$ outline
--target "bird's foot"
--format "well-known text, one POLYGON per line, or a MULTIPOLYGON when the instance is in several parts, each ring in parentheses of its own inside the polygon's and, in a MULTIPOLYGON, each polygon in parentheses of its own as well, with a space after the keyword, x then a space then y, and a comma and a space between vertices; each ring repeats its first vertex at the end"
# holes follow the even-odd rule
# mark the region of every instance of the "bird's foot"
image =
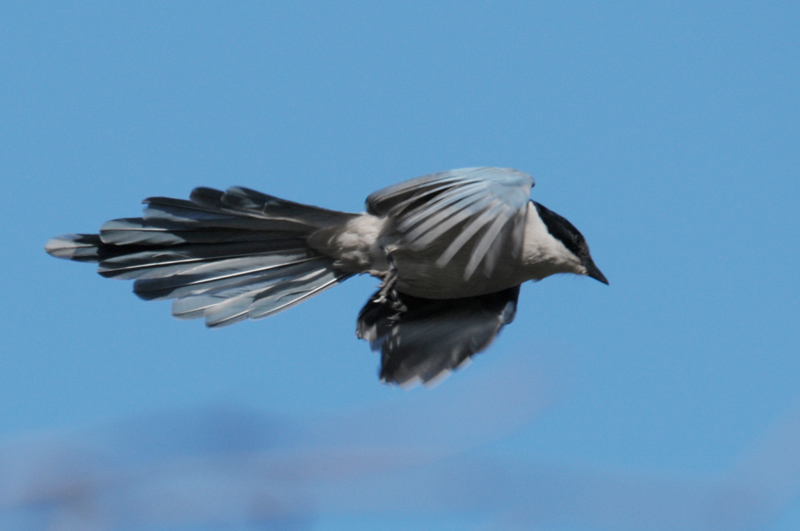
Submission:
POLYGON ((407 308, 401 299, 399 293, 395 288, 397 281, 397 270, 387 253, 390 269, 385 275, 382 283, 374 302, 380 304, 389 304, 394 311, 398 313, 395 318, 399 318, 400 313, 406 312, 407 308))

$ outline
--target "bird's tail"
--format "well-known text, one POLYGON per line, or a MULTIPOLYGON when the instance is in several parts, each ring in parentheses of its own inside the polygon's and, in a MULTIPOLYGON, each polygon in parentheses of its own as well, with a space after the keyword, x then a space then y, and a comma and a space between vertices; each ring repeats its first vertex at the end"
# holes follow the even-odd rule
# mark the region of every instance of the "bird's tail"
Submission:
POLYGON ((336 269, 333 259, 307 246, 307 239, 318 230, 343 225, 356 215, 294 203, 240 187, 233 187, 224 192, 207 188, 196 188, 188 201, 158 197, 145 200, 147 207, 142 217, 113 220, 103 225, 99 234, 70 234, 50 239, 45 250, 55 257, 99 264, 98 272, 108 278, 135 279, 134 292, 144 300, 173 299, 173 316, 183 319, 205 317, 206 325, 211 327, 228 325, 248 318, 255 319, 269 316, 289 308, 343 281, 351 275, 336 269))

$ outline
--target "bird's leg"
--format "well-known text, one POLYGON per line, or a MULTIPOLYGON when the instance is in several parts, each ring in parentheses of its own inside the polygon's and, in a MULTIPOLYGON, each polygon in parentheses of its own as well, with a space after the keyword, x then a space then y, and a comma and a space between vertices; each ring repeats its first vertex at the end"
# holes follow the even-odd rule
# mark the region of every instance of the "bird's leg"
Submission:
POLYGON ((397 269, 390 253, 385 251, 387 262, 389 266, 389 270, 383 277, 382 283, 374 302, 381 304, 390 303, 392 308, 398 313, 393 319, 398 319, 400 313, 407 311, 407 307, 403 304, 395 287, 397 280, 397 269))

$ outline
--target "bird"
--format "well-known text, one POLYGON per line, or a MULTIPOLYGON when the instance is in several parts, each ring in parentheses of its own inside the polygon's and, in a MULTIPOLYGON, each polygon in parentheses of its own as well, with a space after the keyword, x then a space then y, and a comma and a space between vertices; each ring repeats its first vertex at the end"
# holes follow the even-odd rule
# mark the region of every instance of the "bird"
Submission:
POLYGON ((68 234, 50 239, 44 249, 54 257, 97 264, 101 276, 134 281, 133 292, 144 300, 172 299, 172 315, 179 319, 204 318, 208 327, 222 327, 248 319, 265 318, 295 306, 358 274, 370 274, 381 283, 357 316, 356 335, 381 354, 380 381, 401 386, 433 385, 486 349, 504 326, 514 321, 521 284, 563 273, 586 276, 608 285, 608 280, 594 263, 584 236, 565 218, 529 198, 534 181, 530 175, 512 168, 472 167, 434 173, 389 186, 367 196, 365 213, 348 213, 297 203, 238 186, 223 191, 205 187, 194 188, 188 200, 159 197, 146 198, 142 217, 108 220, 96 234, 68 234))

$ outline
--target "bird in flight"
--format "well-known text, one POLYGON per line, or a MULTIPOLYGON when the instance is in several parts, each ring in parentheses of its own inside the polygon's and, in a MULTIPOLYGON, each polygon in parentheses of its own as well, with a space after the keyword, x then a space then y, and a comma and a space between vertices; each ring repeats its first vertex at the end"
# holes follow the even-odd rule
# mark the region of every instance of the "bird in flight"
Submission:
POLYGON ((358 314, 356 334, 381 354, 380 380, 401 385, 438 380, 489 346, 503 326, 513 321, 521 283, 560 273, 584 275, 609 284, 592 259, 585 238, 569 221, 529 198, 534 181, 528 174, 512 169, 477 166, 431 174, 387 187, 368 196, 365 213, 347 213, 296 203, 237 186, 224 191, 202 187, 194 189, 188 200, 157 197, 146 199, 143 217, 107 221, 97 234, 68 234, 48 240, 45 250, 53 256, 83 262, 96 262, 103 277, 134 280, 134 292, 144 300, 172 299, 172 314, 179 319, 204 318, 207 326, 218 327, 274 315, 364 272, 381 279, 381 286, 358 314))

